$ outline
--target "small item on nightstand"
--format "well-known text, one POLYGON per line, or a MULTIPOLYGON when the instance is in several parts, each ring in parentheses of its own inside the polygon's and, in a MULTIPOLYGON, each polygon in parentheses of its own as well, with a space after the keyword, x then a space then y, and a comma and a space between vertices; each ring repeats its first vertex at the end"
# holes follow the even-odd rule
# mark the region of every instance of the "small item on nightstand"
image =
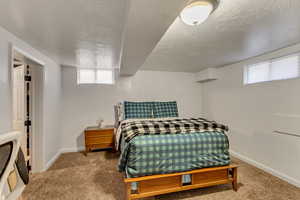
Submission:
POLYGON ((98 125, 99 130, 101 127, 102 129, 102 127, 104 120, 101 119, 97 121, 98 125))
POLYGON ((85 138, 86 154, 91 151, 97 149, 114 149, 114 127, 112 126, 106 126, 101 128, 97 127, 87 127, 85 130, 85 138))

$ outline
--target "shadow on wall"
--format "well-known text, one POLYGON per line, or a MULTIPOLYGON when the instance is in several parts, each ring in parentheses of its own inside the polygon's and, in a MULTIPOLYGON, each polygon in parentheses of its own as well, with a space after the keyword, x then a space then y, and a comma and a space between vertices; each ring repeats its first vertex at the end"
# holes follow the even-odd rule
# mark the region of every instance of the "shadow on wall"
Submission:
POLYGON ((78 151, 79 151, 83 150, 85 145, 84 142, 84 131, 82 131, 79 136, 78 136, 76 140, 77 146, 76 146, 78 151))

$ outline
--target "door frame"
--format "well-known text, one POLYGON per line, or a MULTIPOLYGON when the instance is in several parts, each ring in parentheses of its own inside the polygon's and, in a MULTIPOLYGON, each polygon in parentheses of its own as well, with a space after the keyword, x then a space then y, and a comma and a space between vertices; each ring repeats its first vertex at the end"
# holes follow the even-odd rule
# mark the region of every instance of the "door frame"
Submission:
MULTIPOLYGON (((44 101, 43 103, 44 95, 45 69, 45 63, 20 48, 14 44, 10 44, 10 49, 11 49, 9 57, 10 57, 10 71, 11 79, 11 100, 13 97, 12 91, 13 83, 13 73, 12 73, 14 61, 14 52, 16 51, 21 54, 28 59, 29 59, 41 66, 42 72, 42 77, 40 77, 41 82, 42 86, 41 87, 41 91, 35 91, 35 84, 37 84, 36 79, 32 73, 32 81, 31 85, 32 91, 32 115, 31 138, 30 138, 32 146, 30 147, 31 153, 32 173, 44 171, 45 167, 45 150, 43 118, 43 113, 44 101), (35 95, 38 95, 39 98, 34 98, 35 95)), ((13 103, 11 107, 13 109, 13 103)))

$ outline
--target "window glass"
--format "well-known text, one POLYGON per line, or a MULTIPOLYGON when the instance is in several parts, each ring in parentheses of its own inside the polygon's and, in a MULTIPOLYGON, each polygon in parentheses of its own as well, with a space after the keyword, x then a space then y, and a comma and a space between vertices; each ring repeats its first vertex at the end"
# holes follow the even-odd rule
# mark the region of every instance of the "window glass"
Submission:
POLYGON ((271 75, 271 80, 276 80, 292 78, 297 77, 299 74, 298 69, 299 71, 298 62, 299 64, 298 57, 299 56, 291 56, 282 59, 276 60, 272 62, 271 75))
POLYGON ((291 56, 281 57, 283 58, 274 59, 260 63, 247 66, 244 69, 244 84, 249 84, 268 81, 277 80, 288 79, 292 78, 299 77, 299 55, 289 55, 291 56))
POLYGON ((114 81, 113 80, 114 76, 113 78, 113 71, 111 70, 97 70, 97 78, 96 82, 102 84, 113 84, 114 81))
POLYGON ((77 83, 80 84, 114 84, 114 70, 112 69, 78 69, 77 72, 77 83))
POLYGON ((95 81, 95 74, 94 70, 90 69, 79 69, 78 72, 78 83, 81 84, 85 84, 94 83, 95 81))
POLYGON ((253 65, 248 67, 247 78, 247 83, 252 83, 263 82, 268 80, 269 72, 269 63, 267 62, 263 62, 265 63, 256 64, 258 65, 253 65))

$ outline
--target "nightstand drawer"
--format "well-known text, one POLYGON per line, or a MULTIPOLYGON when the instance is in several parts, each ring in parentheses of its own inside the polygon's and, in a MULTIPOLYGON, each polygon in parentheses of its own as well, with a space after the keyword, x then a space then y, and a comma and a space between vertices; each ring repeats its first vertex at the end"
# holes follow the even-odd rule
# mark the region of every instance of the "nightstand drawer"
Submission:
POLYGON ((113 143, 113 137, 111 136, 100 136, 98 137, 87 137, 86 140, 87 144, 93 144, 108 143, 113 143))
POLYGON ((86 137, 94 137, 109 136, 113 136, 113 129, 110 129, 106 130, 92 130, 86 131, 86 137))

